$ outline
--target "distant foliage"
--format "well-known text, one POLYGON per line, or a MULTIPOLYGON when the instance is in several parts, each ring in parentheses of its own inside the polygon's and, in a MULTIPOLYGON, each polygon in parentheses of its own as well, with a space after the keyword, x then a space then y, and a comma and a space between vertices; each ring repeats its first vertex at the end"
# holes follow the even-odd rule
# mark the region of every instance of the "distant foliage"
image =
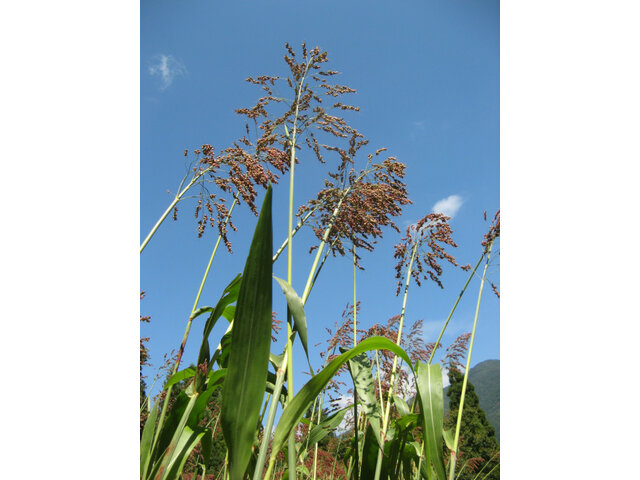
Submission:
MULTIPOLYGON (((460 451, 456 467, 456 473, 461 471, 459 480, 473 480, 479 470, 483 468, 480 478, 484 477, 499 461, 499 447, 495 430, 489 423, 484 412, 480 407, 478 397, 472 384, 468 382, 466 391, 460 431, 460 451)), ((450 428, 455 431, 458 410, 462 393, 463 375, 458 369, 449 369, 449 376, 450 387, 447 392, 449 400, 450 411, 445 420, 445 428, 450 428)), ((486 479, 491 480, 499 480, 499 466, 486 479)))

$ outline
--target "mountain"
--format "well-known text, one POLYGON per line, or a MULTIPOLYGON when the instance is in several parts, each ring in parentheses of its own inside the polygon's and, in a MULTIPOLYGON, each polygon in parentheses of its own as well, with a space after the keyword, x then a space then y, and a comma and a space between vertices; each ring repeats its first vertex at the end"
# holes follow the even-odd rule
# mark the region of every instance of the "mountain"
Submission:
MULTIPOLYGON (((474 387, 479 399, 480 406, 484 411, 490 424, 496 429, 496 438, 500 440, 500 360, 487 360, 479 363, 470 370, 469 377, 469 381, 474 387)), ((448 387, 444 389, 445 393, 444 400, 445 414, 449 407, 448 402, 449 400, 446 394, 448 387)))

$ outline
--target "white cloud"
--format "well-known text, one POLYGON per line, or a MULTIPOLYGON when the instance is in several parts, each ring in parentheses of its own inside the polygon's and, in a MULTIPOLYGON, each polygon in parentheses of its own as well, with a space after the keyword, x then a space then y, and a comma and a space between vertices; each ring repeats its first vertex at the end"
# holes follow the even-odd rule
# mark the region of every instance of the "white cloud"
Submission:
POLYGON ((458 195, 452 195, 440 200, 434 205, 432 209, 434 213, 441 213, 449 217, 453 218, 461 207, 463 203, 462 197, 458 195))
POLYGON ((443 368, 442 370, 443 388, 445 388, 450 385, 449 379, 448 376, 448 370, 447 368, 443 368))
POLYGON ((149 67, 149 74, 153 76, 157 74, 160 78, 161 82, 160 90, 164 90, 172 84, 175 77, 179 75, 183 75, 187 73, 187 71, 183 64, 170 55, 160 54, 162 55, 157 56, 157 62, 149 67))

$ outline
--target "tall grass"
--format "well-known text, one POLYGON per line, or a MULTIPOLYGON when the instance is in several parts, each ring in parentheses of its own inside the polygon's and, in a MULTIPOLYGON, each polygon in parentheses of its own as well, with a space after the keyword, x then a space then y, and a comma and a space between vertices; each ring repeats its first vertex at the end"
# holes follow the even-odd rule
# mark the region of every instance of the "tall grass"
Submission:
POLYGON ((356 169, 360 151, 369 142, 342 117, 328 112, 327 103, 337 112, 353 112, 359 109, 337 100, 356 91, 327 81, 338 73, 324 68, 328 55, 317 48, 308 51, 303 43, 301 56, 286 44, 289 76, 261 76, 247 81, 260 87, 265 94, 254 107, 237 110, 253 124, 257 139, 252 143, 245 137, 217 155, 210 146, 203 146, 203 157, 193 177, 183 179, 179 193, 140 247, 142 251, 167 215, 205 175, 222 191, 201 196, 196 212, 197 217, 203 205, 208 212, 197 225, 201 236, 207 222, 220 229, 189 316, 180 348, 160 398, 151 406, 141 436, 140 479, 182 479, 188 458, 206 475, 213 442, 219 441, 218 424, 222 429, 226 453, 216 478, 235 480, 336 478, 338 457, 329 469, 319 470, 320 444, 350 416, 354 431, 337 445, 346 444, 345 479, 440 479, 454 479, 460 446, 460 420, 487 265, 482 276, 464 378, 462 399, 455 434, 444 430, 442 372, 433 359, 459 303, 483 259, 487 262, 499 233, 499 215, 484 240, 482 255, 457 297, 435 343, 415 348, 415 330, 405 333, 406 311, 412 279, 419 286, 425 279, 441 286, 442 260, 457 268, 458 264, 446 248, 456 248, 447 216, 430 213, 409 228, 395 249, 398 292, 404 290, 399 314, 386 329, 359 330, 357 279, 361 251, 373 251, 386 226, 399 231, 393 221, 410 201, 403 180, 406 167, 394 157, 378 160, 385 148, 368 154, 363 168, 356 169), (353 272, 353 302, 351 315, 339 330, 321 369, 315 372, 311 368, 305 306, 329 254, 351 256, 353 272), (259 215, 242 274, 231 280, 214 306, 200 306, 202 293, 221 240, 232 252, 226 233, 235 207, 242 202, 259 215), (335 155, 337 165, 329 171, 324 189, 298 210, 298 223, 294 229, 295 164, 307 160, 302 153, 312 153, 324 164, 326 155, 335 155), (277 251, 273 252, 271 200, 278 178, 270 169, 289 174, 287 237, 277 251), (309 224, 319 242, 303 289, 293 286, 294 250, 293 235, 309 224), (273 278, 287 299, 285 348, 279 355, 271 351, 273 278), (351 403, 324 416, 325 397, 344 371, 353 387, 351 403), (179 369, 194 319, 205 318, 198 357, 190 367, 179 369), (293 383, 293 368, 302 362, 308 365, 313 377, 297 390, 293 383), (272 277, 272 265, 287 248, 287 280, 272 277), (227 322, 226 332, 210 346, 210 338, 218 321, 227 322), (307 359, 293 359, 293 344, 298 338, 307 359), (256 185, 267 189, 258 213, 256 185), (220 403, 219 414, 207 417, 211 401, 220 403), (276 91, 281 84, 292 93, 289 100, 276 91), (233 202, 228 210, 221 195, 231 195, 233 202), (451 450, 448 462, 443 454, 445 445, 451 450), (277 408, 283 411, 276 423, 277 408), (287 109, 277 107, 287 101, 287 109))

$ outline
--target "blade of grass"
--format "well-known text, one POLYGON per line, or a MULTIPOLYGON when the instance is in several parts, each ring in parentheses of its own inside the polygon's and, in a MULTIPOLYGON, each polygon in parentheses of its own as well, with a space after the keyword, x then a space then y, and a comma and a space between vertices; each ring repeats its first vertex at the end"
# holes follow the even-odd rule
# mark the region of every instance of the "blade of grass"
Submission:
POLYGON ((274 276, 275 279, 282 289, 286 299, 288 307, 294 321, 294 330, 298 333, 308 361, 310 363, 307 344, 307 326, 306 317, 302 300, 297 294, 291 284, 279 278, 274 276))
POLYGON ((360 353, 370 350, 379 349, 389 350, 402 358, 411 365, 410 359, 405 351, 387 338, 381 337, 370 337, 355 347, 335 358, 321 371, 310 380, 287 405, 282 414, 281 418, 275 431, 272 446, 272 452, 265 480, 269 479, 272 472, 276 457, 286 441, 290 436, 295 426, 319 393, 335 374, 339 368, 352 358, 360 353))
POLYGON ((250 460, 254 437, 265 389, 270 353, 272 314, 272 231, 271 204, 272 190, 270 185, 266 193, 244 270, 242 284, 239 291, 226 376, 223 393, 221 421, 224 435, 229 451, 229 467, 231 480, 241 480, 250 460))
POLYGON ((427 465, 433 464, 438 480, 445 480, 445 471, 442 446, 443 440, 443 422, 444 414, 442 376, 440 364, 430 365, 418 361, 416 368, 417 388, 421 404, 422 422, 424 440, 423 447, 425 451, 425 461, 427 465))
POLYGON ((347 411, 350 407, 346 407, 334 413, 319 424, 313 427, 310 431, 307 444, 300 447, 297 453, 298 458, 301 454, 303 449, 309 448, 319 442, 336 429, 343 419, 347 411))
POLYGON ((144 426, 140 444, 141 475, 141 479, 147 478, 147 474, 151 458, 151 447, 154 434, 154 430, 156 425, 156 419, 158 411, 158 406, 156 402, 151 410, 144 426))

